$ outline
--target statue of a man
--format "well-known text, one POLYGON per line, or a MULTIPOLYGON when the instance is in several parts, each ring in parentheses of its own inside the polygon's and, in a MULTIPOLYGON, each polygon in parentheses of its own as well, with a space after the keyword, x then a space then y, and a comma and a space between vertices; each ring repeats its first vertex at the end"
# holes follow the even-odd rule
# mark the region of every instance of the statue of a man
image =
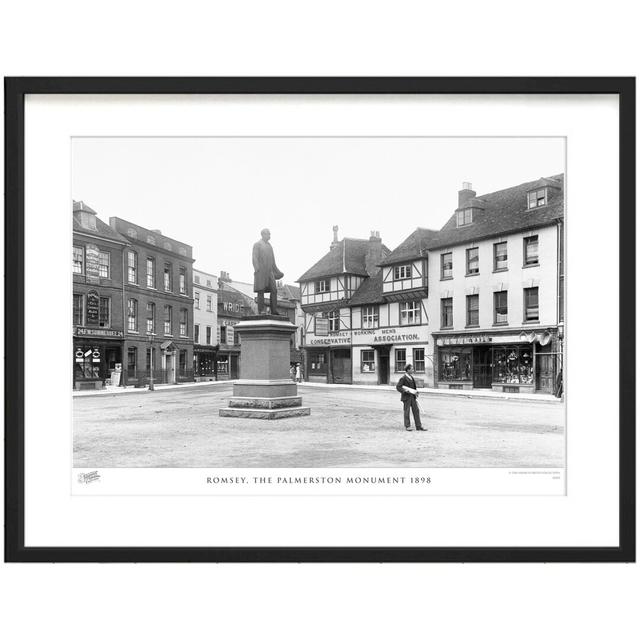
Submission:
POLYGON ((258 313, 263 314, 265 306, 264 296, 265 292, 269 292, 270 296, 270 308, 271 314, 277 315, 277 302, 276 279, 282 278, 284 274, 276 267, 273 249, 269 242, 270 238, 270 233, 269 229, 263 229, 261 232, 262 239, 254 244, 253 248, 252 257, 254 269, 254 291, 258 293, 258 313))

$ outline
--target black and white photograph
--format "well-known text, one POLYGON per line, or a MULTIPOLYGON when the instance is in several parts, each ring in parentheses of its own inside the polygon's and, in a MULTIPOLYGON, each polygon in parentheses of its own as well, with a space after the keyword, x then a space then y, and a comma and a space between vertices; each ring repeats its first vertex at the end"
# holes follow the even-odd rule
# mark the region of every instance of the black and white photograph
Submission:
POLYGON ((565 469, 565 343, 571 334, 565 322, 565 163, 564 137, 80 137, 72 139, 72 329, 73 468, 377 469, 370 482, 394 469, 449 468, 565 469))
POLYGON ((420 80, 392 83, 375 80, 195 80, 176 85, 173 80, 13 80, 24 110, 12 108, 21 137, 8 185, 24 183, 25 199, 11 205, 24 215, 24 249, 10 264, 24 265, 24 275, 9 277, 20 315, 10 319, 11 363, 24 368, 24 389, 17 385, 8 414, 25 432, 8 430, 10 476, 24 482, 23 502, 19 490, 10 494, 24 528, 10 531, 28 557, 272 561, 562 560, 628 557, 629 513, 627 505, 629 386, 628 337, 620 310, 630 303, 625 270, 591 258, 594 243, 614 249, 629 240, 628 138, 621 136, 623 80, 420 80), (55 367, 43 378, 42 310, 50 310, 50 331, 57 336, 55 367), (608 314, 593 315, 591 300, 606 295, 608 314), (42 286, 43 264, 57 286, 42 286))

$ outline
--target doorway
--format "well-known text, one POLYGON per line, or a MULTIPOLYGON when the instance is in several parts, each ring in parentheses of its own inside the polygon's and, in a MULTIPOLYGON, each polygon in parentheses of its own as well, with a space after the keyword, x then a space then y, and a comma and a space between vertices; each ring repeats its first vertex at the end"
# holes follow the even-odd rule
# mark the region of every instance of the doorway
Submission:
POLYGON ((338 349, 333 351, 332 352, 332 365, 333 383, 342 384, 351 384, 352 380, 351 350, 347 349, 338 349))
POLYGON ((552 353, 536 353, 535 390, 551 394, 555 393, 556 365, 556 354, 552 353))
POLYGON ((230 355, 230 379, 239 379, 239 369, 238 365, 239 357, 236 355, 230 355))
POLYGON ((175 384, 176 380, 175 361, 175 356, 173 352, 167 352, 165 355, 165 367, 167 378, 167 384, 175 384))
POLYGON ((475 347, 473 351, 473 388, 491 388, 492 378, 492 352, 491 347, 475 347))
POLYGON ((378 352, 379 364, 379 371, 378 384, 385 385, 389 384, 390 367, 390 363, 389 348, 380 348, 378 352))

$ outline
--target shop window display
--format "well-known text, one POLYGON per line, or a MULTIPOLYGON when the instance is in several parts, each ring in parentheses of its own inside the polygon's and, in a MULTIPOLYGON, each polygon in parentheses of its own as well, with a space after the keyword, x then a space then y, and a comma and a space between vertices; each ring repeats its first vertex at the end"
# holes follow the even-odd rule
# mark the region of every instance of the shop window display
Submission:
POLYGON ((471 381, 472 377, 472 349, 470 348, 448 349, 441 349, 439 352, 439 379, 442 381, 471 381))
POLYGON ((533 384, 533 355, 531 346, 514 346, 503 348, 493 348, 493 382, 504 384, 533 384))

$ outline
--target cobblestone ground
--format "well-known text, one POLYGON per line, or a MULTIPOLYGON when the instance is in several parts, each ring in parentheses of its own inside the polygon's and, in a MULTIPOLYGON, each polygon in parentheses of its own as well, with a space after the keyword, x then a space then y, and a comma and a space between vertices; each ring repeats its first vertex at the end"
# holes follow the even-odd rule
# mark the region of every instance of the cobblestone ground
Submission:
POLYGON ((230 385, 194 387, 176 390, 74 398, 74 466, 79 467, 496 467, 564 467, 564 404, 421 394, 420 400, 424 425, 428 432, 404 431, 402 419, 402 405, 395 390, 365 390, 354 387, 336 389, 300 388, 304 406, 311 407, 311 416, 272 421, 218 417, 218 409, 226 406, 231 393, 230 385))

